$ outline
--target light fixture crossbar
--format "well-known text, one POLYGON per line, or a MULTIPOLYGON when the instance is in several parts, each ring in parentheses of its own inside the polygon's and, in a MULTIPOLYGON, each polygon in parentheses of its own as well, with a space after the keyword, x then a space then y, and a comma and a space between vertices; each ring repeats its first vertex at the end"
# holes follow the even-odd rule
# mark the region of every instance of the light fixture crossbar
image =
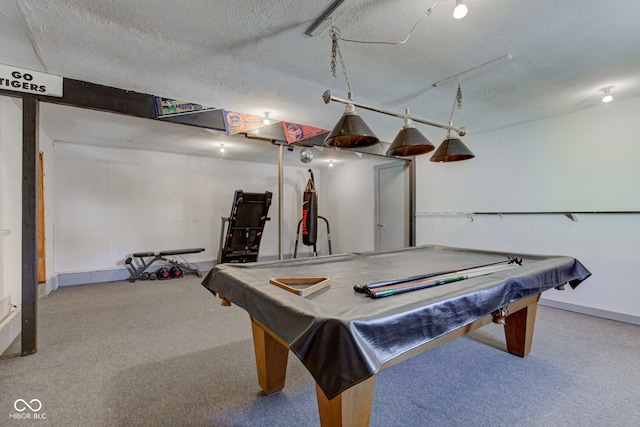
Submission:
POLYGON ((416 122, 444 129, 455 132, 460 136, 466 135, 467 131, 465 127, 456 128, 451 125, 447 125, 427 120, 404 113, 399 113, 360 103, 350 99, 344 99, 333 96, 329 90, 326 90, 323 94, 323 100, 326 105, 332 101, 348 105, 350 104, 357 107, 376 112, 404 119, 409 119, 416 122))

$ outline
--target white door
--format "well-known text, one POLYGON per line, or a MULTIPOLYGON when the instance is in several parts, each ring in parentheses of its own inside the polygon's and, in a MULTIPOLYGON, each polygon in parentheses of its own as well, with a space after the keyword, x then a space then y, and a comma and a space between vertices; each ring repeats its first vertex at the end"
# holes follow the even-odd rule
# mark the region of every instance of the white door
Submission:
POLYGON ((382 165, 376 166, 375 171, 376 188, 375 231, 376 240, 375 245, 376 250, 395 249, 409 246, 409 168, 406 162, 400 161, 382 165))

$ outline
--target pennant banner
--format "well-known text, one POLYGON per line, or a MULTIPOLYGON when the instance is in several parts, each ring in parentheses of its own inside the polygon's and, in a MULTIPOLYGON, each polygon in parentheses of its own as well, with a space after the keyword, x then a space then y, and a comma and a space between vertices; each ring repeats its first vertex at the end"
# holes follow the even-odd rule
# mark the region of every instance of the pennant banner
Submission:
POLYGON ((330 130, 318 128, 310 126, 286 122, 283 122, 285 136, 288 144, 290 144, 315 137, 316 136, 328 133, 330 132, 330 130))
POLYGON ((256 116, 234 112, 229 111, 222 109, 223 112, 227 136, 239 133, 245 132, 265 126, 264 123, 264 117, 256 116))
POLYGON ((208 107, 198 104, 178 100, 159 97, 154 97, 156 109, 156 117, 158 118, 178 115, 195 113, 205 111, 216 110, 219 108, 213 107, 208 107))

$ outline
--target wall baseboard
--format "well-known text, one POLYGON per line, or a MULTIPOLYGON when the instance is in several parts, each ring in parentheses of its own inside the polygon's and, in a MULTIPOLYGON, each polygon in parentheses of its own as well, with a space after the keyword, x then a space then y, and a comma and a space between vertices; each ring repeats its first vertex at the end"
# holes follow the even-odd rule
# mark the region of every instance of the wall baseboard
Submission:
MULTIPOLYGON (((116 268, 118 269, 65 273, 60 273, 50 278, 46 283, 46 287, 43 291, 46 295, 62 286, 71 286, 96 283, 100 283, 129 280, 130 275, 129 270, 125 268, 116 268)), ((195 267, 205 275, 215 266, 216 262, 212 260, 192 263, 195 267)), ((265 256, 260 256, 259 261, 268 261, 277 260, 277 255, 269 255, 265 256)), ((149 269, 150 273, 165 264, 159 262, 149 269)), ((300 257, 304 258, 309 255, 303 253, 300 257)))
POLYGON ((4 353, 18 336, 21 331, 21 317, 19 314, 22 310, 18 307, 10 312, 0 323, 0 354, 4 353))
POLYGON ((588 307, 562 302, 555 301, 542 298, 540 300, 540 305, 546 306, 593 316, 636 325, 640 325, 640 316, 636 316, 588 307))
MULTIPOLYGON (((100 283, 129 280, 130 275, 129 270, 125 268, 119 268, 117 269, 69 273, 60 273, 50 279, 47 283, 46 293, 47 294, 61 286, 71 286, 96 283, 100 283)), ((192 262, 191 264, 204 274, 208 273, 208 271, 212 269, 214 265, 214 261, 204 261, 202 262, 192 262)), ((159 262, 156 268, 155 263, 149 270, 150 273, 165 265, 159 262)))

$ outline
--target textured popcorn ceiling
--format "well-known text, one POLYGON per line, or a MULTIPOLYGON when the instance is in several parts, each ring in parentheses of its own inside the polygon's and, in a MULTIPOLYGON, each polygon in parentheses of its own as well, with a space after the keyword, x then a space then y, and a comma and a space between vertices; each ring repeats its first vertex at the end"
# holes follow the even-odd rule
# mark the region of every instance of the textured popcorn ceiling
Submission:
MULTIPOLYGON (((640 2, 633 0, 534 0, 467 0, 470 14, 459 22, 450 16, 456 1, 378 0, 347 0, 333 21, 343 37, 366 41, 401 41, 434 3, 431 14, 422 20, 406 43, 399 45, 339 43, 357 101, 399 112, 409 107, 413 115, 446 124, 452 111, 457 81, 433 88, 432 84, 507 54, 512 56, 462 76, 463 106, 454 113, 454 125, 468 127, 470 142, 475 134, 599 105, 601 88, 613 86, 614 102, 640 96, 640 2)), ((259 116, 268 110, 272 118, 331 129, 344 108, 340 103, 323 104, 321 94, 329 88, 335 96, 346 98, 347 87, 339 65, 336 79, 330 72, 331 44, 328 30, 312 38, 304 32, 333 1, 329 0, 263 1, 215 0, 3 0, 0 4, 0 63, 7 64, 105 85, 205 104, 259 116)), ((175 144, 176 135, 143 120, 120 121, 119 116, 87 112, 75 115, 62 107, 45 106, 41 122, 54 139, 109 144, 114 138, 100 137, 112 128, 124 141, 135 140, 143 145, 175 144), (87 126, 82 119, 101 122, 102 132, 84 136, 87 126), (163 134, 171 134, 171 140, 162 141, 163 134), (77 116, 73 121, 65 122, 69 115, 77 116)), ((381 139, 391 142, 402 120, 365 111, 359 112, 381 139)), ((444 131, 431 127, 419 127, 435 143, 444 138, 444 131)), ((200 130, 185 130, 192 138, 211 141, 212 135, 200 130)))

